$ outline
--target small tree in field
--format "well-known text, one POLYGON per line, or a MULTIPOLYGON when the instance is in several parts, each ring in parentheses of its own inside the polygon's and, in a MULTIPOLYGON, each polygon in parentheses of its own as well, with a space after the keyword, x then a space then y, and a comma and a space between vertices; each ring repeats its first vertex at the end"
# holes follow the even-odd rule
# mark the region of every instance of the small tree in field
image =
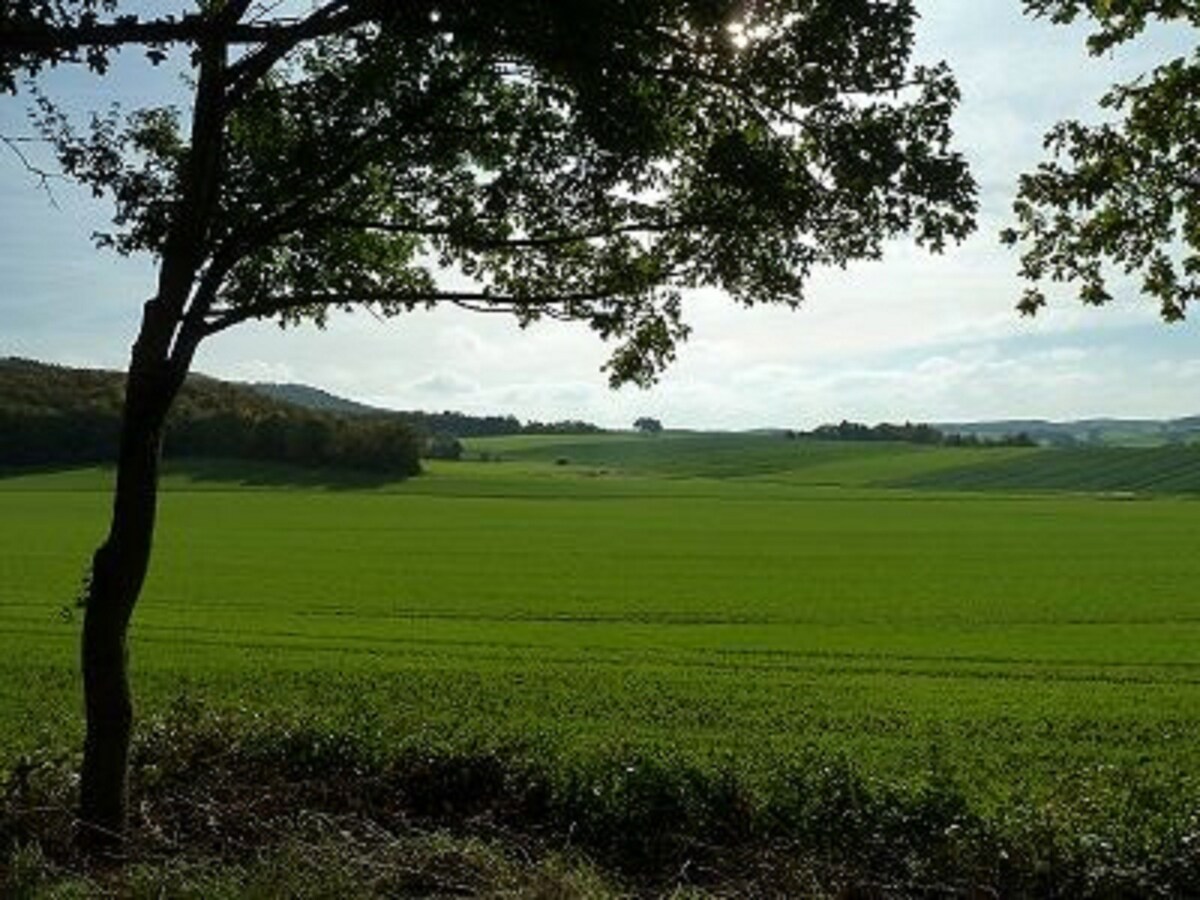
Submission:
POLYGON ((387 317, 445 305, 514 316, 524 326, 542 318, 584 322, 615 347, 608 368, 612 384, 651 382, 685 336, 683 290, 716 287, 739 302, 798 304, 810 269, 878 256, 886 239, 907 232, 935 252, 971 231, 975 191, 962 159, 949 147, 957 90, 945 66, 912 66, 914 2, 862 0, 572 0, 315 0, 300 5, 242 0, 199 0, 182 16, 148 14, 154 5, 105 0, 25 0, 0 5, 0 87, 56 64, 81 63, 103 76, 111 52, 131 45, 155 62, 184 47, 192 74, 191 109, 145 108, 99 119, 81 135, 49 97, 39 99, 40 121, 68 174, 115 201, 114 229, 99 241, 122 254, 151 253, 158 261, 157 285, 145 304, 128 371, 111 529, 93 559, 82 643, 87 725, 80 814, 93 836, 119 837, 123 826, 132 708, 126 670, 126 635, 150 560, 163 423, 201 342, 248 320, 323 323, 331 311, 364 307, 387 317), (473 289, 445 279, 451 269, 469 278, 473 289))
POLYGON ((425 443, 424 455, 429 459, 457 460, 461 459, 464 449, 461 442, 453 435, 442 432, 438 432, 428 438, 425 443))
POLYGON ((633 425, 636 430, 645 435, 653 435, 662 432, 663 426, 660 420, 650 417, 640 417, 634 421, 633 425))

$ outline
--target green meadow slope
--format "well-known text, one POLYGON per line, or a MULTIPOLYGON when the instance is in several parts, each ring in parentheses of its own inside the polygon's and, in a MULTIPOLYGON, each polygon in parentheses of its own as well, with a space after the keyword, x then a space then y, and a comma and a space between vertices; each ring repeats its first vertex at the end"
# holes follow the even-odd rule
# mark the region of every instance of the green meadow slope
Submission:
POLYGON ((555 464, 586 474, 637 476, 664 479, 770 480, 810 486, 861 487, 978 464, 1017 459, 1039 451, 1026 448, 952 448, 899 443, 858 443, 785 438, 780 434, 667 432, 653 436, 619 433, 590 436, 543 436, 525 435, 475 439, 467 442, 468 458, 542 465, 555 464))
POLYGON ((1126 492, 1172 494, 1200 494, 1200 445, 1145 448, 1117 447, 1043 450, 1021 456, 984 461, 960 467, 917 472, 896 484, 919 488, 989 491, 1028 490, 1090 492, 1126 492))
POLYGON ((581 437, 521 436, 481 439, 468 443, 474 455, 528 463, 554 463, 602 472, 673 478, 764 479, 811 486, 878 487, 954 491, 1192 494, 1200 493, 1200 445, 1175 445, 1154 447, 1030 448, 992 447, 933 447, 911 444, 789 440, 777 435, 670 432, 655 437, 627 434, 581 437))

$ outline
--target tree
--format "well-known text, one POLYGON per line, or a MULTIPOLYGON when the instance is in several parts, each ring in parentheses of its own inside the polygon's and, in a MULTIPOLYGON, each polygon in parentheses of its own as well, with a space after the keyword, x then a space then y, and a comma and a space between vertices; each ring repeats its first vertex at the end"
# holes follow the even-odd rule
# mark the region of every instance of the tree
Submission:
POLYGON ((438 432, 427 438, 425 442, 424 454, 427 459, 460 460, 464 451, 462 444, 454 435, 443 432, 438 432))
POLYGON ((524 326, 542 318, 584 322, 616 347, 607 366, 612 384, 651 382, 687 333, 681 302, 685 289, 712 285, 742 303, 799 304, 810 269, 880 256, 885 240, 906 232, 934 252, 973 229, 974 185, 951 143, 950 117, 959 95, 947 67, 912 65, 913 0, 709 0, 448 2, 444 0, 318 0, 304 5, 237 0, 203 0, 182 16, 139 17, 145 5, 109 0, 15 0, 0 6, 0 87, 54 65, 81 63, 101 76, 116 49, 132 46, 156 64, 186 49, 193 91, 189 117, 165 107, 101 116, 81 135, 49 97, 37 96, 41 129, 53 141, 65 172, 115 202, 114 229, 98 240, 119 253, 153 253, 160 268, 129 361, 111 529, 93 558, 82 643, 86 728, 80 814, 93 836, 120 835, 126 808, 125 774, 132 717, 125 638, 151 555, 162 426, 200 342, 249 319, 323 323, 331 311, 366 307, 385 317, 445 304, 514 316, 524 326), (456 269, 476 286, 466 291, 443 274, 456 269))
POLYGON ((643 434, 651 435, 660 433, 663 429, 661 421, 655 418, 649 417, 640 417, 634 421, 633 425, 636 430, 643 434))
MULTIPOLYGON (((1110 281, 1114 272, 1140 278, 1141 293, 1158 301, 1164 320, 1179 321, 1200 294, 1200 49, 1190 57, 1171 60, 1131 83, 1115 85, 1099 102, 1117 120, 1089 126, 1071 120, 1057 124, 1044 141, 1053 158, 1022 178, 1014 210, 1018 224, 1002 233, 1004 243, 1022 246, 1021 275, 1031 283, 1019 305, 1023 313, 1033 314, 1046 304, 1042 281, 1076 283, 1081 301, 1098 306, 1111 300, 1110 281)), ((1025 0, 1026 11, 1064 24, 1089 15, 1098 27, 1087 43, 1096 56, 1141 34, 1153 20, 1200 27, 1200 4, 1193 0, 1025 0)))

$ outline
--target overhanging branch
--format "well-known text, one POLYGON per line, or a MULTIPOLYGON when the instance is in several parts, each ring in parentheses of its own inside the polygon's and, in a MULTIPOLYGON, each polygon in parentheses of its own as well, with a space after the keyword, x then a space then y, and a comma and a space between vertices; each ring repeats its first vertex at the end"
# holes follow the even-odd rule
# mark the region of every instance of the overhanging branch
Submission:
POLYGON ((381 0, 335 0, 303 17, 283 17, 270 20, 240 21, 250 4, 249 0, 236 0, 215 14, 195 13, 144 20, 132 15, 121 16, 111 21, 56 25, 7 26, 0 30, 0 58, 40 57, 44 59, 62 59, 84 50, 110 50, 132 45, 145 46, 189 45, 215 43, 236 46, 258 45, 263 49, 242 59, 242 68, 230 68, 238 86, 255 82, 276 62, 302 42, 336 33, 353 25, 378 19, 387 14, 390 4, 381 0))
POLYGON ((287 31, 293 24, 281 20, 253 23, 228 23, 197 14, 191 14, 176 18, 167 18, 144 21, 131 17, 123 17, 115 21, 81 25, 48 26, 28 29, 10 28, 0 33, 0 51, 17 54, 40 54, 70 53, 85 48, 115 48, 127 45, 197 44, 205 40, 219 40, 231 44, 252 44, 263 43, 287 31))
POLYGON ((315 224, 353 230, 376 231, 420 237, 436 237, 445 238, 458 245, 471 250, 483 251, 492 250, 551 248, 631 234, 657 234, 704 227, 707 223, 700 220, 679 220, 656 222, 629 222, 616 225, 563 233, 530 235, 526 237, 502 238, 474 238, 451 226, 414 224, 400 222, 336 217, 318 220, 315 224))
POLYGON ((342 293, 293 294, 269 298, 250 305, 217 311, 207 319, 203 336, 209 336, 246 321, 269 319, 289 312, 320 308, 346 308, 375 305, 427 306, 449 304, 482 312, 511 313, 536 309, 539 314, 565 319, 573 316, 562 315, 561 307, 612 300, 613 294, 601 291, 585 291, 533 296, 499 295, 482 292, 412 291, 373 290, 342 293))

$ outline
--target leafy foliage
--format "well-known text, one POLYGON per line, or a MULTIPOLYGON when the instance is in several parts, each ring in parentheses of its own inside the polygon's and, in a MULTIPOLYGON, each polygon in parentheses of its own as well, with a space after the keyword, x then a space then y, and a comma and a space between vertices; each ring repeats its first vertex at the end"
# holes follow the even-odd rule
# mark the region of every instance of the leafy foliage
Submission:
POLYGON ((1071 24, 1081 17, 1091 18, 1097 29, 1088 39, 1088 47, 1094 54, 1100 54, 1141 34, 1148 25, 1155 21, 1173 21, 1200 27, 1200 9, 1193 0, 1024 0, 1026 11, 1034 15, 1048 17, 1056 24, 1071 24))
MULTIPOLYGON (((1114 120, 1091 126, 1075 121, 1060 122, 1044 140, 1053 158, 1022 178, 1014 209, 1018 224, 1002 233, 1004 243, 1022 246, 1021 275, 1031 284, 1018 308, 1031 315, 1046 304, 1043 281, 1075 283, 1081 301, 1098 306, 1112 300, 1112 274, 1139 278, 1141 293, 1157 301, 1165 321, 1179 321, 1200 294, 1200 109, 1200 51, 1190 57, 1170 60, 1134 82, 1114 86, 1099 103, 1114 120)), ((1095 55, 1136 37, 1155 19, 1200 29, 1200 5, 1192 0, 1122 0, 1118 2, 1073 0, 1027 0, 1026 9, 1060 23, 1090 15, 1097 27, 1088 44, 1095 55)))
MULTIPOLYGON (((579 3, 379 4, 347 0, 322 4, 295 25, 276 23, 246 55, 225 68, 214 62, 221 154, 218 179, 197 248, 191 310, 209 334, 249 318, 323 321, 329 310, 366 305, 386 316, 441 302, 515 314, 524 325, 542 317, 580 320, 618 344, 609 366, 613 382, 651 380, 685 334, 680 291, 705 286, 722 288, 738 301, 798 303, 811 268, 878 256, 885 240, 912 229, 918 241, 936 251, 971 231, 975 188, 951 142, 949 118, 959 94, 945 66, 911 66, 913 4, 759 2, 750 11, 733 2, 579 3), (444 280, 447 268, 466 274, 477 288, 457 291, 444 280)), ((122 119, 102 118, 82 137, 45 97, 40 117, 68 172, 116 201, 115 229, 100 240, 122 252, 166 253, 196 152, 175 110, 142 109, 122 119)), ((201 13, 211 40, 237 43, 247 24, 232 18, 233 3, 201 13)), ((190 35, 186 17, 174 30, 190 35)))
POLYGON ((18 76, 23 72, 34 76, 44 67, 66 62, 82 62, 97 73, 103 74, 108 68, 107 47, 90 46, 82 50, 77 46, 66 46, 46 39, 51 38, 56 30, 84 26, 94 23, 101 12, 110 13, 117 9, 118 0, 4 0, 0 5, 0 92, 15 92, 18 76))

